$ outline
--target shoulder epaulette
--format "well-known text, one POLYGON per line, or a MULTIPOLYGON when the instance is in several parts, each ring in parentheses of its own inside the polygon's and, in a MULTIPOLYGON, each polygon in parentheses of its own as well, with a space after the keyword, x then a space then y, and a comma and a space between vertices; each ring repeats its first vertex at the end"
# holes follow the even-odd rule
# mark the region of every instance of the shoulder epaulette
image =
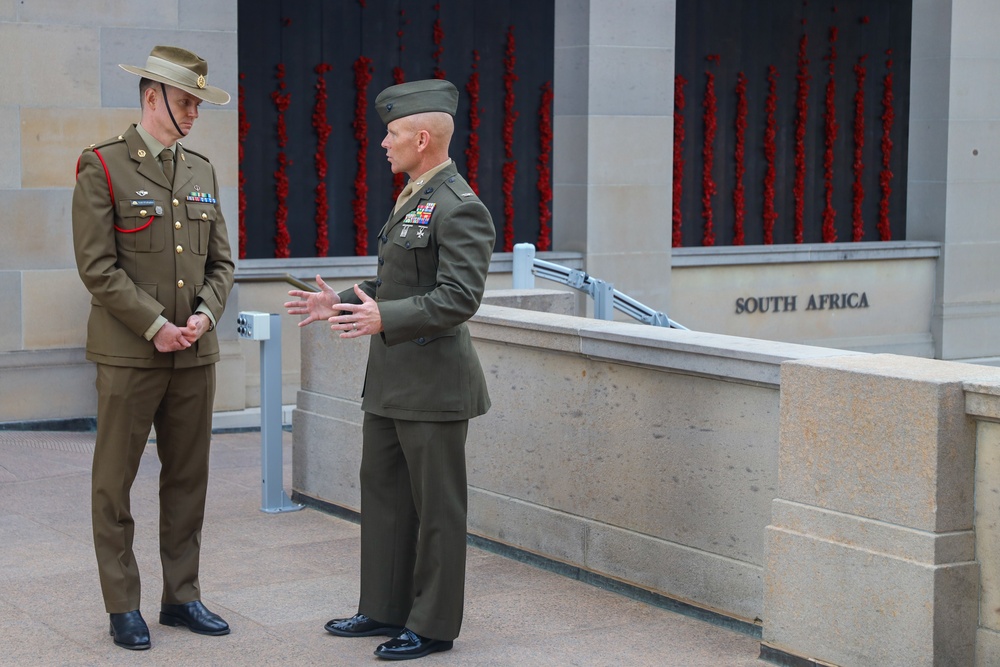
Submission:
POLYGON ((469 185, 465 179, 458 175, 447 178, 446 183, 449 188, 457 197, 460 201, 479 201, 478 197, 469 185))
POLYGON ((194 155, 202 159, 206 162, 210 162, 208 157, 183 145, 178 142, 178 146, 179 144, 185 153, 194 155))
POLYGON ((122 142, 124 141, 124 135, 119 135, 115 137, 105 140, 89 146, 84 150, 91 150, 103 148, 107 146, 122 142))

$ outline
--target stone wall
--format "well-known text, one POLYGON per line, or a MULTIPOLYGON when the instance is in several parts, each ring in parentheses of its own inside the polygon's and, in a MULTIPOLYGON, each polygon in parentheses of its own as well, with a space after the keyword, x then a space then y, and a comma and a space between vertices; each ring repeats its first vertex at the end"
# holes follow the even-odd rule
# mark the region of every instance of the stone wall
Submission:
MULTIPOLYGON (((209 82, 232 93, 235 101, 222 107, 202 106, 200 118, 185 144, 209 156, 217 169, 231 239, 237 239, 237 114, 236 3, 231 0, 178 0, 166 3, 143 0, 114 4, 114 12, 91 1, 43 2, 0 2, 0 80, 0 137, 9 154, 0 167, 0 207, 5 213, 6 240, 0 247, 0 307, 6 315, 0 334, 0 423, 94 416, 96 411, 95 370, 83 355, 90 298, 77 274, 72 245, 70 210, 77 158, 85 146, 118 135, 139 119, 138 78, 120 69, 118 63, 142 65, 154 44, 173 44, 194 50, 210 62, 209 82)), ((243 408, 243 388, 235 389, 235 380, 242 379, 243 363, 235 340, 235 315, 220 327, 223 360, 220 365, 216 409, 243 408)))
MULTIPOLYGON (((467 452, 470 490, 469 532, 750 622, 762 617, 765 529, 777 487, 779 368, 782 361, 845 354, 839 351, 484 305, 470 325, 491 389, 493 409, 471 425, 467 452)), ((302 386, 294 415, 293 486, 296 493, 354 510, 359 510, 358 472, 361 448, 359 397, 368 342, 333 339, 325 328, 307 327, 302 333, 302 386)))
MULTIPOLYGON (((858 353, 484 305, 470 324, 489 382, 494 408, 472 422, 467 450, 470 492, 469 531, 474 535, 761 628, 763 657, 784 664, 986 666, 1000 663, 1000 502, 1000 368, 895 355, 858 353)), ((301 496, 358 512, 361 444, 359 395, 366 358, 366 341, 340 341, 322 327, 302 330, 302 386, 294 416, 293 489, 301 496)))

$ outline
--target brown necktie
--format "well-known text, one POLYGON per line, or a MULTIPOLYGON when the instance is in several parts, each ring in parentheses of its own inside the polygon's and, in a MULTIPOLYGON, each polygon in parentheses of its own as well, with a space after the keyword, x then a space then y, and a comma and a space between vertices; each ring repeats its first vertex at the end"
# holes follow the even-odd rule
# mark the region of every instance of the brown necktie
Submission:
POLYGON ((174 159, 173 152, 169 149, 165 149, 160 153, 160 157, 162 164, 162 169, 169 183, 172 185, 174 177, 174 159))
POLYGON ((414 181, 409 181, 399 195, 394 208, 394 212, 397 212, 402 206, 413 194, 416 188, 414 181))

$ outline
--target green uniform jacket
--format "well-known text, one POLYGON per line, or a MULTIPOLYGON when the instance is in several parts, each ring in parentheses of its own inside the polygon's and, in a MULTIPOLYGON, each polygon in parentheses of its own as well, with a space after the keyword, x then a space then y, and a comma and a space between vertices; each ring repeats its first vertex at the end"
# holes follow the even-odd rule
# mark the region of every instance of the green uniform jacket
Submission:
MULTIPOLYGON (((362 405, 364 411, 390 418, 423 421, 448 421, 469 419, 485 413, 491 407, 485 378, 465 322, 479 310, 495 239, 495 231, 491 215, 452 163, 430 178, 426 185, 391 216, 379 234, 377 279, 362 282, 361 289, 378 302, 384 332, 371 338, 362 405)), ((339 293, 344 302, 359 303, 352 289, 339 293)))
POLYGON ((160 353, 143 335, 160 315, 181 328, 202 303, 219 321, 232 286, 234 269, 225 222, 219 203, 215 169, 205 157, 176 144, 174 185, 171 189, 158 163, 133 125, 123 135, 85 149, 80 157, 72 210, 74 244, 79 275, 92 295, 86 350, 88 360, 110 365, 147 368, 192 367, 219 361, 219 346, 215 331, 206 332, 192 347, 174 353, 160 353))

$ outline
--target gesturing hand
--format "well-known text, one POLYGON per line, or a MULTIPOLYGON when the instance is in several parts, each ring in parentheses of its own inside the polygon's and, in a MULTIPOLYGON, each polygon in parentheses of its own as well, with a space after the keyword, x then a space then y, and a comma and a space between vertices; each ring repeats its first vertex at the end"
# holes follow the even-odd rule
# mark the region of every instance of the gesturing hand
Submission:
POLYGON ((353 338, 365 335, 373 335, 382 331, 382 324, 378 304, 355 284, 353 289, 361 302, 360 304, 343 303, 339 304, 338 309, 342 314, 327 318, 333 331, 340 331, 340 338, 353 338))
POLYGON ((340 299, 337 293, 323 281, 321 277, 317 274, 316 281, 320 289, 320 292, 309 292, 298 290, 290 290, 287 295, 300 299, 283 303, 287 313, 293 315, 307 315, 307 317, 298 323, 299 327, 305 326, 315 321, 328 319, 336 314, 341 308, 333 308, 340 305, 340 299))

